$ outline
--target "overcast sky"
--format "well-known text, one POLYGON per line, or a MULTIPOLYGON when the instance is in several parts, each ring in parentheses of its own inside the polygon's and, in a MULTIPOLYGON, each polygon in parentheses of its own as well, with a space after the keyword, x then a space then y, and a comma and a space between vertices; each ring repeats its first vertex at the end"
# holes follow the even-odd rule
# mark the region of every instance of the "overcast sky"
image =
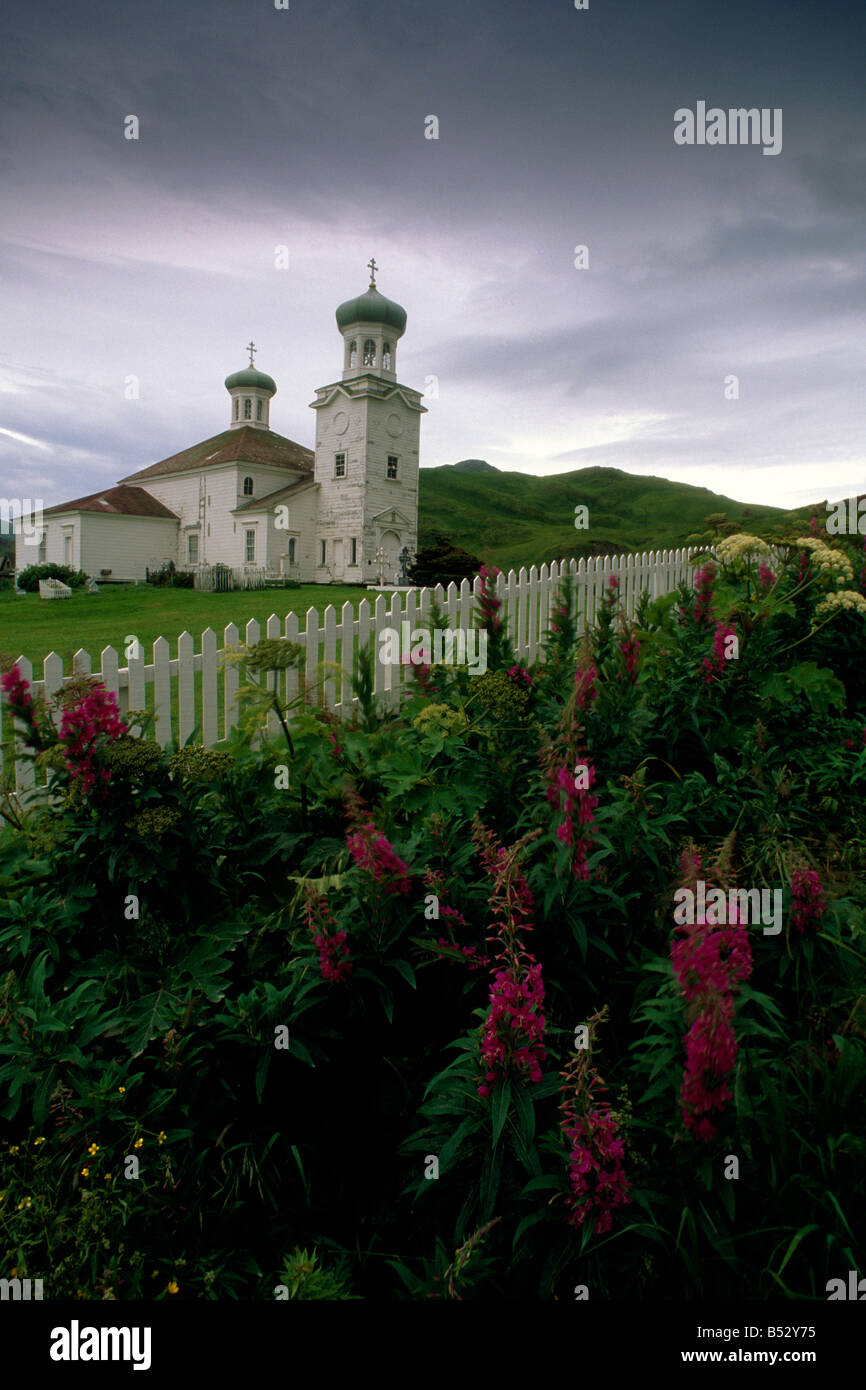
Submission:
POLYGON ((312 447, 314 388, 339 378, 343 358, 333 310, 365 287, 371 253, 379 263, 379 288, 407 308, 408 328, 398 352, 398 379, 419 390, 434 376, 440 389, 421 424, 422 467, 481 456, 500 468, 546 474, 599 464, 709 487, 739 499, 787 506, 864 491, 866 140, 864 134, 865 8, 861 1, 822 6, 809 0, 592 0, 584 12, 567 0, 294 0, 282 11, 270 0, 151 0, 146 4, 6 0, 0 35, 0 495, 43 498, 45 506, 85 494, 226 428, 230 410, 222 379, 245 364, 250 337, 260 346, 255 363, 277 380, 271 427, 312 447), (674 112, 698 105, 782 109, 782 147, 676 145, 674 112), (124 139, 126 116, 139 117, 140 139, 124 139), (275 246, 289 247, 289 269, 275 268, 275 246), (427 116, 439 117, 439 140, 425 139, 427 116), (125 400, 125 380, 139 378, 140 399, 125 400), (588 247, 588 268, 575 269, 575 246, 588 247), (724 398, 729 375, 739 378, 739 399, 724 398))

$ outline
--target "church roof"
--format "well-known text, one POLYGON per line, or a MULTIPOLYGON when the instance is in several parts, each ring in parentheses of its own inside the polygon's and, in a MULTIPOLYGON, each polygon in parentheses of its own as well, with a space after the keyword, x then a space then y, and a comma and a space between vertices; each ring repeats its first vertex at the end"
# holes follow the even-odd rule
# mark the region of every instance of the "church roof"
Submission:
POLYGON ((376 323, 389 326, 396 330, 398 336, 402 336, 406 328, 407 316, 405 309, 400 305, 384 296, 372 284, 365 293, 339 305, 336 311, 336 319, 340 331, 355 323, 376 323))
POLYGON ((253 511, 267 509, 297 492, 310 486, 318 486, 311 478, 303 478, 282 487, 260 498, 253 498, 246 500, 233 509, 233 512, 253 511))
POLYGON ((122 484, 93 494, 45 509, 43 515, 48 516, 77 511, 83 511, 104 514, 167 518, 178 521, 177 515, 142 488, 122 484))
POLYGON ((230 428, 198 444, 136 472, 121 480, 125 483, 172 475, 233 462, 270 465, 312 474, 315 455, 312 451, 272 431, 250 426, 237 428, 230 428))
POLYGON ((246 368, 229 375, 225 380, 225 386, 228 390, 244 387, 262 389, 272 395, 276 394, 276 385, 272 377, 258 370, 252 364, 246 368))

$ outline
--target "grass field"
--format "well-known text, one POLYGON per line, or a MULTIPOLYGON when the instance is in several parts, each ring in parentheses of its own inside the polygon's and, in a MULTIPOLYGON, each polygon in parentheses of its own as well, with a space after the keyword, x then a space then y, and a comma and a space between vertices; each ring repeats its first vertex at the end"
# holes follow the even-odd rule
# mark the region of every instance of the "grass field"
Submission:
POLYGON ((307 609, 313 607, 321 614, 330 603, 339 611, 347 599, 356 607, 364 597, 374 602, 377 595, 357 586, 308 585, 300 588, 211 593, 140 586, 106 587, 97 594, 75 591, 69 600, 44 601, 36 594, 17 599, 11 591, 0 591, 0 654, 14 658, 23 656, 38 664, 53 650, 63 658, 65 674, 71 674, 73 653, 82 648, 91 655, 95 670, 99 667, 99 654, 105 646, 115 647, 124 665, 123 650, 128 637, 137 636, 149 658, 153 641, 161 635, 168 640, 174 657, 177 637, 186 630, 199 642, 202 631, 213 627, 221 648, 224 627, 234 621, 243 637, 243 626, 252 618, 263 624, 273 612, 283 621, 288 612, 297 612, 301 626, 307 609))

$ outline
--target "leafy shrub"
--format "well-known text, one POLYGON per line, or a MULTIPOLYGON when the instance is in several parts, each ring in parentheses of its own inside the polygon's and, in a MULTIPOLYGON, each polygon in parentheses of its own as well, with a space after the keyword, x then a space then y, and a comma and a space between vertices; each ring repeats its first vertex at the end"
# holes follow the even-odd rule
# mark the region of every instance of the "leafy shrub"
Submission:
POLYGON ((89 577, 85 572, 75 570, 66 565, 50 563, 27 566, 18 576, 18 587, 29 593, 36 593, 39 589, 39 583, 41 579, 55 578, 74 589, 80 588, 88 583, 89 577))
POLYGON ((1 800, 0 973, 0 1228, 7 1264, 25 1277, 52 1271, 49 1296, 269 1299, 281 1283, 292 1298, 553 1299, 585 1284, 596 1299, 825 1297, 826 1281, 856 1267, 866 1230, 866 896, 865 879, 866 697, 856 660, 866 638, 860 546, 795 535, 776 557, 741 534, 721 540, 691 585, 655 601, 643 595, 630 622, 611 583, 591 634, 578 630, 573 584, 563 584, 540 657, 528 670, 514 661, 489 573, 480 610, 489 638, 487 675, 447 665, 423 669, 400 708, 382 707, 368 652, 357 663, 357 708, 342 720, 285 699, 285 679, 301 676, 299 647, 270 639, 242 654, 241 726, 220 749, 161 749, 147 740, 148 718, 130 713, 131 737, 106 695, 85 679, 66 696, 60 729, 13 669, 3 677, 7 696, 50 780, 48 809, 1 800), (718 891, 780 894, 781 928, 673 920, 674 904, 702 883, 718 891), (725 1176, 731 1154, 748 1182, 725 1176))

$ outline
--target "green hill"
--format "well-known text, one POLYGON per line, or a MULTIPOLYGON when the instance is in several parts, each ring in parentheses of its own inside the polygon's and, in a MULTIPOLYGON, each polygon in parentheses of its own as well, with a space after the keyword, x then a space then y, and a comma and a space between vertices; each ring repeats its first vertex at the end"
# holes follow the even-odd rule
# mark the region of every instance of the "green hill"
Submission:
POLYGON ((505 570, 576 556, 629 553, 683 546, 691 536, 707 533, 705 517, 722 512, 739 530, 762 532, 795 517, 808 521, 812 507, 790 512, 769 506, 745 504, 703 488, 659 478, 633 475, 618 469, 594 467, 548 477, 500 471, 481 460, 465 460, 460 463, 421 470, 419 490, 419 546, 430 544, 437 532, 505 570), (589 529, 575 530, 575 505, 584 504, 589 508, 589 529))

